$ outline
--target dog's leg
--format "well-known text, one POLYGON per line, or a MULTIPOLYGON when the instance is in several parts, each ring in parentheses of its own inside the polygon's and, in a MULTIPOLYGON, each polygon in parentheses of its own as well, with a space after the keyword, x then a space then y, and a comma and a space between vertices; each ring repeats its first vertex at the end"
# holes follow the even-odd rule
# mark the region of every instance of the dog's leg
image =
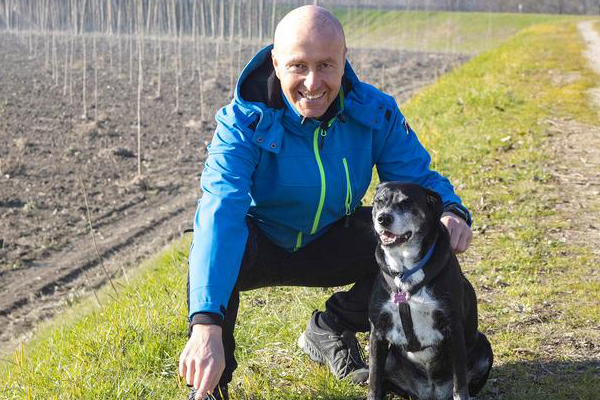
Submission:
POLYGON ((454 317, 451 323, 451 348, 453 368, 453 400, 469 400, 468 382, 467 373, 467 354, 463 327, 460 322, 453 322, 457 320, 454 317))
POLYGON ((385 397, 384 389, 385 371, 385 366, 388 349, 388 343, 386 339, 379 337, 373 325, 372 324, 369 345, 370 350, 369 361, 369 388, 367 400, 383 400, 385 397))

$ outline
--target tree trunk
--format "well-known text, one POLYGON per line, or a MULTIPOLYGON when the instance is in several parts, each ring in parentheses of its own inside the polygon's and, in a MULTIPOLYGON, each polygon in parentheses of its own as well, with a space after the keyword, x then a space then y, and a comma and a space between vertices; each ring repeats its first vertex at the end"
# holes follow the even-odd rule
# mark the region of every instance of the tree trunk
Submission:
POLYGON ((143 82, 143 45, 144 47, 142 32, 142 27, 140 26, 142 18, 142 4, 140 1, 138 9, 138 13, 137 28, 138 57, 138 79, 137 102, 137 172, 137 176, 142 177, 141 160, 142 159, 141 152, 141 102, 143 82))
POLYGON ((271 28, 270 33, 272 38, 274 37, 275 29, 276 8, 277 4, 277 0, 273 0, 272 5, 271 24, 271 28))

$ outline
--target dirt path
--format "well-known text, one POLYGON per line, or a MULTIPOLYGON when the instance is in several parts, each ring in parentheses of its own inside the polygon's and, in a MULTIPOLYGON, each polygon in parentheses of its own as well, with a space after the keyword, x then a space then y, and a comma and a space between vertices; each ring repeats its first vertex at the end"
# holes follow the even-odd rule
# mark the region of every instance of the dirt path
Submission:
MULTIPOLYGON (((600 127, 587 125, 571 120, 551 120, 550 123, 555 134, 550 141, 555 157, 551 167, 560 191, 568 225, 566 228, 554 233, 560 240, 574 245, 588 247, 600 258, 600 224, 600 127)), ((600 36, 593 26, 592 22, 586 21, 578 24, 578 28, 587 45, 585 55, 589 61, 590 66, 600 77, 600 36)), ((589 93, 590 99, 597 107, 600 115, 600 87, 592 89, 589 93)))

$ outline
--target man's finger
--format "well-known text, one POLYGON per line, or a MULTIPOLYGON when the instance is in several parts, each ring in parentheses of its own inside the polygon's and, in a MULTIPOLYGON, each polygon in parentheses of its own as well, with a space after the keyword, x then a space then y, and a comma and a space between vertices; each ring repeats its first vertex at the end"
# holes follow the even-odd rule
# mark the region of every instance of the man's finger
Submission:
POLYGON ((187 370, 186 366, 187 346, 185 347, 179 358, 179 376, 182 377, 182 378, 186 376, 186 370, 187 370))
POLYGON ((461 253, 465 251, 466 251, 467 245, 467 236, 466 232, 462 232, 457 246, 456 253, 461 253))
MULTIPOLYGON (((187 362, 186 381, 188 385, 194 385, 194 377, 196 370, 196 361, 192 359, 187 362)), ((196 386, 193 387, 197 388, 196 386)))
MULTIPOLYGON (((450 233, 451 244, 451 248, 455 253, 459 247, 459 245, 461 237, 461 230, 457 228, 459 227, 453 226, 453 228, 451 232, 450 233)), ((450 225, 455 225, 451 221, 450 225)))
POLYGON ((212 364, 203 369, 203 374, 202 379, 198 387, 198 394, 211 392, 212 393, 217 386, 220 375, 212 364))
POLYGON ((202 366, 198 364, 195 371, 193 382, 194 387, 198 390, 197 396, 198 395, 202 393, 206 393, 206 391, 203 391, 201 387, 202 380, 206 377, 208 370, 202 366))

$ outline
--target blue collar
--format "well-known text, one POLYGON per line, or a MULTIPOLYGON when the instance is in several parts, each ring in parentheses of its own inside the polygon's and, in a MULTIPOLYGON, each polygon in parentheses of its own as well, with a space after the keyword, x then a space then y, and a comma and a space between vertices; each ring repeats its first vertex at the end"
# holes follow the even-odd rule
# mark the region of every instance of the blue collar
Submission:
POLYGON ((435 246, 435 241, 430 247, 427 252, 414 268, 408 270, 404 270, 400 278, 403 283, 413 274, 417 272, 423 268, 427 263, 431 257, 433 253, 435 246))

